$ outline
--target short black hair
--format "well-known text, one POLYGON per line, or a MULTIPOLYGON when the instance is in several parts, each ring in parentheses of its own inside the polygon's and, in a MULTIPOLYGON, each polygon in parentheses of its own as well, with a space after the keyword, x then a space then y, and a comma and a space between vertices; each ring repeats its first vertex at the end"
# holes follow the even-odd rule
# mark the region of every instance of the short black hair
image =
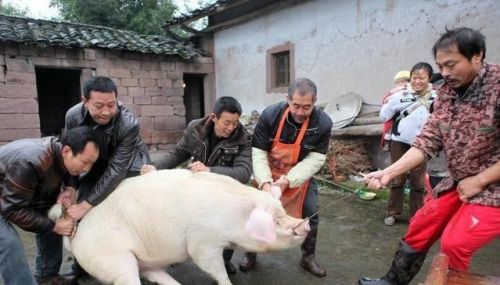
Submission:
POLYGON ((83 152, 88 142, 93 142, 99 151, 99 140, 97 136, 92 128, 87 126, 80 126, 75 128, 71 129, 65 131, 60 140, 60 141, 63 146, 66 145, 70 147, 74 156, 83 152))
POLYGON ((410 77, 415 71, 419 70, 423 69, 423 70, 427 71, 429 79, 430 80, 433 74, 433 70, 432 66, 428 63, 424 62, 420 62, 416 64, 412 67, 412 68, 410 72, 410 77))
POLYGON ((243 114, 242 113, 242 108, 240 104, 235 98, 227 96, 225 96, 217 99, 214 105, 213 112, 217 117, 218 119, 224 110, 225 111, 233 114, 236 113, 239 115, 243 114))
POLYGON ((484 60, 486 53, 486 48, 485 37, 478 31, 470 28, 464 27, 449 30, 446 27, 446 32, 443 34, 441 36, 434 45, 432 49, 433 54, 435 59, 436 54, 439 49, 444 49, 449 48, 453 45, 457 46, 459 52, 470 61, 474 55, 479 55, 482 51, 482 60, 484 60))
POLYGON ((314 82, 311 80, 307 78, 299 78, 295 80, 289 85, 288 92, 288 98, 291 99, 293 95, 297 92, 302 96, 307 95, 313 95, 313 98, 316 98, 317 92, 317 88, 314 82))
POLYGON ((97 77, 93 77, 89 80, 84 83, 83 90, 84 98, 88 100, 89 98, 90 100, 90 92, 93 91, 97 91, 107 93, 114 92, 115 96, 118 96, 117 91, 117 85, 110 78, 102 76, 95 76, 97 77))

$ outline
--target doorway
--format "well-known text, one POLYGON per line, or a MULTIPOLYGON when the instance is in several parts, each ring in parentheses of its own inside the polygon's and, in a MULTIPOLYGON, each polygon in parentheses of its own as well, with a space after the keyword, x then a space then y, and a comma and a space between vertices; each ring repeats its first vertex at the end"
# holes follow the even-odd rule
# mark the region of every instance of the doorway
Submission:
POLYGON ((186 111, 185 113, 186 119, 186 126, 191 120, 201 118, 205 116, 204 107, 204 85, 203 83, 205 74, 184 74, 183 78, 184 84, 184 94, 183 99, 186 111))
POLYGON ((39 114, 42 136, 59 136, 64 128, 66 111, 74 105, 81 101, 80 80, 81 70, 65 69, 41 68, 35 67, 37 91, 38 95, 39 114))

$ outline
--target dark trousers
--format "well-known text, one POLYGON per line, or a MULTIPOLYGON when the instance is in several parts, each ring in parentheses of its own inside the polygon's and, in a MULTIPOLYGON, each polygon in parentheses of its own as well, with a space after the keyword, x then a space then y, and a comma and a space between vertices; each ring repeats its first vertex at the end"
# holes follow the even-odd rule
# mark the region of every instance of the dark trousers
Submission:
MULTIPOLYGON (((388 203, 386 212, 386 216, 390 216, 399 217, 402 213, 404 198, 404 187, 408 177, 410 185, 409 214, 409 219, 414 216, 417 210, 423 206, 424 196, 424 185, 426 169, 426 163, 424 162, 409 172, 398 176, 392 181, 388 203)), ((396 162, 399 159, 412 147, 405 143, 395 141, 391 141, 390 146, 391 159, 392 163, 396 162)))
MULTIPOLYGON (((318 193, 318 186, 315 180, 311 178, 308 187, 303 206, 303 218, 306 218, 317 212, 319 210, 318 193)), ((319 215, 315 215, 315 216, 311 218, 309 222, 311 227, 316 227, 319 223, 319 215)))

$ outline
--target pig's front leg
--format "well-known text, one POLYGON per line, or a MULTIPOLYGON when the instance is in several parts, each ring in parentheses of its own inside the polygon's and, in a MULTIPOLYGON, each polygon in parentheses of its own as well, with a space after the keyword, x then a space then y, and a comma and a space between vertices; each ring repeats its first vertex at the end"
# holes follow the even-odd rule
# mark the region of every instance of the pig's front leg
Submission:
POLYGON ((156 283, 160 285, 181 285, 177 281, 172 278, 168 273, 163 270, 154 270, 150 271, 147 271, 141 272, 141 276, 142 275, 148 280, 154 283, 156 283))
POLYGON ((222 256, 223 247, 212 247, 198 244, 188 249, 190 255, 194 263, 210 275, 216 280, 218 285, 232 285, 228 277, 227 273, 225 269, 224 262, 222 256))

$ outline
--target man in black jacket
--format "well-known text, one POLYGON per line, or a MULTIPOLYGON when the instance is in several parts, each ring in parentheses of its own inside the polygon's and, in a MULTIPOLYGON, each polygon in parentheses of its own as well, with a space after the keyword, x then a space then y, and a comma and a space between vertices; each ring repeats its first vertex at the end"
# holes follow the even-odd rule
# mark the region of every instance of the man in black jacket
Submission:
MULTIPOLYGON (((249 135, 239 121, 242 111, 240 103, 235 99, 231 97, 220 97, 216 102, 212 113, 208 116, 204 118, 195 120, 189 123, 183 136, 176 146, 162 157, 152 164, 159 169, 170 169, 175 167, 191 158, 188 168, 195 172, 202 171, 208 171, 229 176, 243 183, 247 183, 251 175, 251 141, 249 135)), ((234 251, 226 249, 223 253, 226 269, 229 274, 234 274, 236 271, 230 260, 234 251)))
MULTIPOLYGON (((66 114, 65 130, 69 130, 79 126, 89 126, 94 129, 100 141, 100 157, 90 172, 79 180, 79 192, 78 203, 68 208, 68 214, 76 220, 80 220, 91 208, 104 200, 116 187, 126 177, 138 175, 142 166, 150 161, 147 148, 139 134, 139 124, 135 116, 117 100, 117 85, 108 77, 95 77, 84 83, 82 102, 69 109, 66 114)), ((73 273, 77 276, 83 274, 78 266, 73 266, 73 273)))
POLYGON ((71 280, 58 275, 62 258, 62 242, 61 235, 72 235, 76 221, 70 218, 63 218, 52 222, 46 215, 48 209, 58 200, 62 202, 64 196, 69 201, 74 192, 67 190, 61 193, 63 182, 67 175, 79 175, 89 171, 99 154, 97 139, 93 131, 87 127, 79 127, 64 133, 60 141, 55 137, 47 137, 39 139, 26 139, 15 141, 0 147, 0 274, 5 284, 14 285, 49 284, 72 284, 71 280), (37 252, 35 274, 37 282, 32 276, 20 238, 13 225, 25 230, 36 233, 37 252))

